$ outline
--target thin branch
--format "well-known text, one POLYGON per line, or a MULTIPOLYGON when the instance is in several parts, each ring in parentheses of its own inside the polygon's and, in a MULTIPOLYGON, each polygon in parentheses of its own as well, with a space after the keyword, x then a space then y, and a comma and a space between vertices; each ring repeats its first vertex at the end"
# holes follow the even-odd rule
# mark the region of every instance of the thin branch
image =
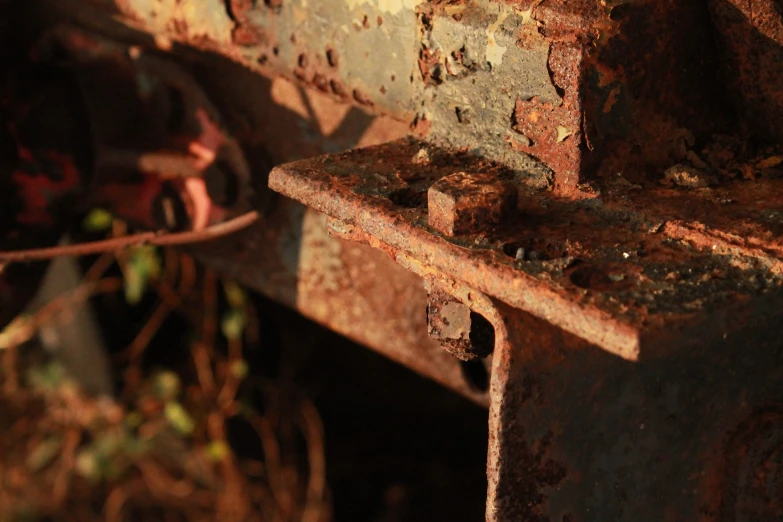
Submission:
POLYGON ((98 294, 114 292, 122 288, 123 282, 118 278, 106 278, 95 282, 83 283, 73 289, 55 297, 34 313, 30 318, 21 320, 19 326, 15 327, 5 336, 0 339, 0 349, 11 349, 31 339, 38 331, 44 325, 54 318, 65 312, 71 311, 90 298, 98 294))
POLYGON ((310 401, 303 401, 301 407, 302 421, 302 429, 307 443, 310 472, 304 509, 301 520, 305 522, 319 522, 325 508, 324 501, 326 486, 326 472, 324 438, 322 422, 315 406, 310 401))
POLYGON ((228 221, 197 231, 188 231, 176 233, 148 232, 98 241, 44 248, 13 251, 0 251, 0 264, 51 259, 58 257, 81 256, 125 249, 130 247, 146 245, 167 246, 183 245, 209 241, 227 235, 245 228, 259 219, 258 212, 251 211, 228 221))

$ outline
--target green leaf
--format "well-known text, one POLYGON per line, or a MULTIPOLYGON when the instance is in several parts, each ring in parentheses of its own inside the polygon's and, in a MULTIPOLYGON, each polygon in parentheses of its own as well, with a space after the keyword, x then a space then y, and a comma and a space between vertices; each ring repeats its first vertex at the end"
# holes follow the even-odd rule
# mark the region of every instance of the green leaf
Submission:
POLYGON ((129 304, 134 305, 140 302, 146 291, 149 281, 157 279, 161 272, 161 262, 156 249, 152 246, 143 246, 132 249, 126 266, 125 281, 125 290, 126 300, 129 304))
POLYGON ((168 423, 179 433, 183 435, 188 435, 192 434, 195 428, 195 423, 183 406, 177 402, 172 401, 167 403, 164 408, 164 415, 168 423))
POLYGON ((221 322, 221 330, 223 334, 227 339, 232 340, 237 339, 241 337, 245 327, 245 317, 244 313, 236 309, 229 309, 224 315, 221 322))
POLYGON ((230 454, 230 449, 225 442, 221 441, 212 441, 205 449, 205 454, 209 460, 217 462, 221 461, 225 458, 230 454))
POLYGON ((232 281, 223 281, 223 286, 227 301, 230 307, 236 309, 244 309, 247 299, 245 292, 239 285, 232 281))
POLYGON ((111 228, 114 218, 109 212, 103 209, 96 208, 90 211, 85 217, 82 224, 83 229, 89 232, 104 232, 111 228))
POLYGON ((91 481, 97 481, 101 479, 100 470, 100 464, 99 459, 95 451, 90 447, 86 447, 79 451, 75 460, 75 468, 78 474, 91 481))
POLYGON ((140 426, 143 422, 143 417, 141 413, 137 411, 133 411, 128 413, 125 417, 125 425, 129 428, 134 430, 140 426))
POLYGON ((40 391, 52 391, 58 389, 60 385, 64 383, 66 378, 66 372, 64 367, 58 361, 52 361, 41 365, 30 368, 27 373, 27 379, 30 386, 34 389, 40 391))
POLYGON ((100 433, 95 439, 94 444, 95 452, 102 457, 107 458, 112 456, 123 450, 126 441, 125 432, 113 430, 100 433))
POLYGON ((148 439, 144 439, 128 435, 125 442, 124 453, 131 457, 140 457, 149 451, 150 447, 150 443, 148 439))
POLYGON ((147 284, 147 280, 138 267, 132 264, 128 264, 125 273, 124 286, 126 302, 131 305, 135 305, 140 302, 146 290, 147 284))
POLYGON ((239 380, 242 380, 246 378, 249 372, 249 368, 247 362, 244 360, 238 360, 231 363, 229 370, 232 376, 239 380))
POLYGON ((180 380, 177 374, 171 371, 163 371, 155 375, 153 382, 153 387, 155 395, 160 399, 166 401, 176 398, 180 392, 181 387, 180 380))
POLYGON ((29 471, 34 473, 46 467, 53 462, 54 458, 59 454, 63 443, 62 437, 53 436, 44 440, 33 449, 26 459, 26 466, 29 471))

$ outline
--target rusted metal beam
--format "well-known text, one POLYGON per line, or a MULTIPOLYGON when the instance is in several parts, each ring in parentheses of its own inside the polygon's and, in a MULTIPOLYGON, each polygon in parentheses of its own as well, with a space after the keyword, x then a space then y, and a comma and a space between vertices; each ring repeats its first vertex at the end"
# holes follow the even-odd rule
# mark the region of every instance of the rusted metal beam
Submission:
MULTIPOLYGON (((465 309, 480 316, 494 327, 490 398, 487 521, 541 520, 714 520, 774 520, 778 498, 764 496, 774 479, 756 478, 767 454, 777 461, 781 422, 777 405, 783 389, 779 360, 783 338, 777 327, 782 305, 780 227, 768 221, 783 188, 781 180, 736 185, 696 195, 681 190, 613 191, 592 200, 564 201, 517 183, 517 211, 508 215, 502 226, 444 234, 428 223, 427 190, 457 172, 487 174, 514 185, 514 175, 484 160, 451 154, 408 139, 372 148, 283 165, 272 171, 270 186, 340 220, 331 227, 335 235, 372 245, 427 281, 433 301, 458 307, 445 323, 463 333, 444 340, 465 347, 465 309), (721 203, 731 193, 737 205, 721 203)), ((462 195, 473 202, 482 184, 462 195)), ((443 338, 443 316, 433 326, 443 338)))
MULTIPOLYGON (((457 155, 408 139, 373 148, 298 162, 274 169, 269 187, 361 230, 367 242, 394 256, 400 251, 513 306, 529 312, 626 359, 637 360, 651 356, 693 335, 707 335, 717 322, 755 306, 774 312, 781 297, 780 240, 769 233, 763 220, 756 217, 773 208, 774 196, 783 190, 781 181, 769 181, 763 186, 770 197, 762 200, 746 197, 741 206, 704 205, 678 208, 683 192, 667 188, 649 192, 619 191, 600 197, 575 201, 556 198, 547 192, 531 190, 517 180, 514 216, 500 226, 451 236, 433 229, 425 193, 452 174, 487 175, 514 185, 514 172, 474 157, 457 155), (708 224, 717 222, 721 226, 713 232, 708 224)), ((725 190, 736 198, 745 191, 756 192, 759 188, 740 184, 725 190)))
POLYGON ((781 498, 779 484, 783 427, 780 406, 783 378, 780 362, 782 341, 780 329, 762 321, 728 333, 726 339, 694 346, 662 357, 631 363, 610 355, 529 315, 499 303, 492 317, 499 331, 492 372, 488 474, 490 481, 486 519, 493 521, 533 520, 538 521, 725 521, 779 520, 781 498))
MULTIPOLYGON (((183 5, 175 0, 95 0, 89 10, 81 0, 56 1, 47 7, 82 23, 117 34, 124 28, 110 25, 107 15, 154 38, 158 47, 182 54, 187 47, 221 55, 267 77, 284 76, 372 112, 387 114, 403 122, 429 142, 457 150, 470 150, 511 167, 531 186, 550 187, 562 195, 578 195, 595 176, 615 175, 618 169, 630 168, 638 178, 687 159, 689 149, 718 132, 729 132, 737 127, 717 76, 719 55, 713 42, 711 21, 705 1, 648 0, 639 2, 617 2, 545 0, 427 2, 420 0, 360 0, 255 2, 248 0, 192 0, 183 5)), ((777 104, 773 80, 756 98, 754 115, 777 104)), ((778 75, 779 66, 766 62, 757 68, 778 75)), ((732 82, 736 91, 748 91, 732 82)))

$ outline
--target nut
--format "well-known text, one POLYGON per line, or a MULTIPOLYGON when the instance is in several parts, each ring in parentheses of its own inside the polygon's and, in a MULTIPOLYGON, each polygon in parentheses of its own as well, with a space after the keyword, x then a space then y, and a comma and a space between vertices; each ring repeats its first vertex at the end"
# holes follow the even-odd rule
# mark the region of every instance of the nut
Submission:
POLYGON ((428 192, 429 226, 441 233, 448 236, 489 232, 514 215, 517 203, 517 190, 514 184, 507 180, 498 179, 496 175, 487 173, 471 173, 459 172, 442 178, 432 185, 428 192))

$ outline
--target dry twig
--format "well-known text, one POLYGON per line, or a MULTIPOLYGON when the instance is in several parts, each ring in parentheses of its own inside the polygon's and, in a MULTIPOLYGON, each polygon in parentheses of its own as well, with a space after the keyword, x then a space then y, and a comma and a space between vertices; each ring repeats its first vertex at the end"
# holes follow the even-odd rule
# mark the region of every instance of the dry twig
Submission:
POLYGON ((233 219, 198 231, 190 231, 174 233, 146 232, 131 235, 84 243, 64 245, 46 248, 11 251, 0 251, 0 263, 23 262, 29 261, 46 260, 58 257, 79 256, 122 250, 127 248, 147 245, 162 246, 170 246, 191 244, 209 241, 243 229, 255 222, 259 216, 254 210, 233 219))

